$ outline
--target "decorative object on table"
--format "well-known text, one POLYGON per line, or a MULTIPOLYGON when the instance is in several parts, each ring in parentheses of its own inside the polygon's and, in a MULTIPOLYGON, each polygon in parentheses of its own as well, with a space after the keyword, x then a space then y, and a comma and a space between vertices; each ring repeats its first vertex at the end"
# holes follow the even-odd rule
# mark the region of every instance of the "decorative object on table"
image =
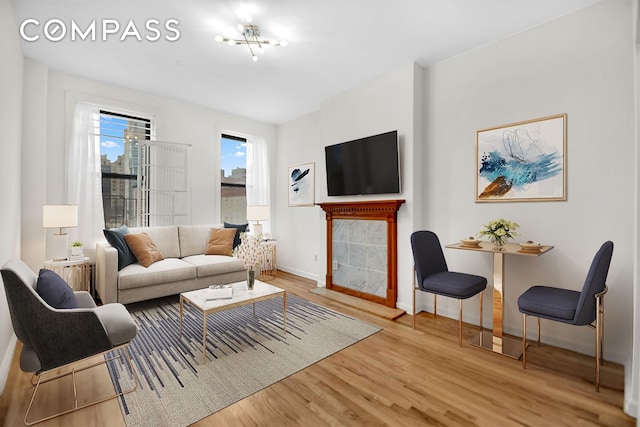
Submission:
POLYGON ((247 221, 256 221, 256 224, 253 224, 250 228, 253 235, 258 236, 263 234, 262 229, 262 225, 259 221, 268 221, 270 218, 270 205, 247 205, 247 221))
POLYGON ((541 201, 566 201, 566 113, 476 131, 476 202, 541 201))
POLYGON ((288 191, 288 206, 312 206, 314 203, 315 185, 314 178, 314 163, 307 163, 288 168, 289 170, 288 174, 289 178, 288 182, 289 186, 288 191))
POLYGON ((521 247, 520 251, 523 253, 539 254, 543 245, 534 242, 530 240, 528 241, 523 243, 519 243, 520 247, 521 247))
POLYGON ((462 243, 463 246, 468 247, 480 247, 480 241, 471 236, 469 237, 460 239, 462 243))
POLYGON ((71 243, 71 255, 70 259, 80 259, 84 257, 83 250, 83 242, 77 240, 71 243))
POLYGON ((517 223, 501 218, 502 219, 493 220, 483 226, 485 227, 478 233, 478 236, 486 236, 493 245, 500 247, 505 245, 507 238, 513 238, 519 234, 515 230, 520 227, 517 223))
POLYGON ((265 246, 261 244, 261 236, 253 235, 245 232, 241 234, 241 244, 233 250, 233 256, 242 260, 244 266, 247 271, 247 280, 248 288, 252 291, 255 279, 259 273, 266 255, 266 250, 265 246))
POLYGON ((78 223, 78 209, 77 205, 43 205, 43 228, 55 228, 59 229, 59 233, 54 232, 52 242, 52 257, 54 261, 66 260, 68 257, 68 234, 62 229, 72 227, 77 227, 78 223))

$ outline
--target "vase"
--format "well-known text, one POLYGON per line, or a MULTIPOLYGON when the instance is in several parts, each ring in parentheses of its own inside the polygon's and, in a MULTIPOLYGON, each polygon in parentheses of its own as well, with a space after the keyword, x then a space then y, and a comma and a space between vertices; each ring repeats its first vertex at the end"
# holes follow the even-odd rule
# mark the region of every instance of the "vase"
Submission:
POLYGON ((254 289, 255 279, 255 270, 247 270, 247 283, 249 291, 254 289))
POLYGON ((499 248, 504 246, 506 242, 505 241, 502 237, 492 236, 490 239, 491 242, 494 246, 499 247, 499 248))

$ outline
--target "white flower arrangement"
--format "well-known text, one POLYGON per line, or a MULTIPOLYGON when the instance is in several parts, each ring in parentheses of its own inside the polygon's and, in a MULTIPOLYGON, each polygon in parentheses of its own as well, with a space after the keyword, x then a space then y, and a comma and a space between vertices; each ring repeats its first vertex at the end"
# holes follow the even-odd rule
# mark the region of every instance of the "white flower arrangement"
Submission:
POLYGON ((487 236, 494 245, 502 246, 507 238, 512 238, 519 235, 515 230, 520 227, 517 223, 504 219, 492 220, 487 224, 485 224, 483 229, 478 234, 478 236, 487 236))
POLYGON ((266 253, 266 247, 261 242, 261 235, 257 236, 246 233, 241 233, 241 244, 236 247, 233 251, 233 256, 243 261, 244 269, 255 271, 261 269, 266 253))

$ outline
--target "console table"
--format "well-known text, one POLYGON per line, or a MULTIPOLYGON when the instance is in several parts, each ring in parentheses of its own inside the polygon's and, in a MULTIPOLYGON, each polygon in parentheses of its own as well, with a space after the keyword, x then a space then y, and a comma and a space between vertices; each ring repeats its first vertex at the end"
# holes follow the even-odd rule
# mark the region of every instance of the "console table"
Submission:
POLYGON ((544 245, 536 251, 527 251, 522 249, 519 244, 512 243, 508 243, 501 247, 497 247, 489 242, 481 242, 479 246, 469 246, 459 243, 447 245, 446 248, 467 250, 472 251, 493 253, 493 331, 481 331, 478 336, 470 340, 470 344, 501 354, 517 359, 522 355, 522 342, 503 335, 504 291, 505 293, 504 273, 505 255, 537 257, 553 249, 554 246, 544 245))

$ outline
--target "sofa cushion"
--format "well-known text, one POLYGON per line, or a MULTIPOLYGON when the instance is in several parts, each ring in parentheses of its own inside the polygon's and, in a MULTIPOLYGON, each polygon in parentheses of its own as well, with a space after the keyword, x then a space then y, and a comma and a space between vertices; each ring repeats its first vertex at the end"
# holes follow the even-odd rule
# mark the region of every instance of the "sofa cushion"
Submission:
POLYGON ((125 240, 124 235, 129 234, 129 230, 125 224, 119 228, 115 229, 106 229, 102 231, 109 244, 117 250, 118 254, 118 270, 120 270, 126 266, 137 262, 137 260, 133 253, 128 246, 125 240))
POLYGON ((222 228, 224 229, 212 228, 209 234, 209 240, 204 253, 206 255, 221 255, 232 256, 234 238, 236 233, 236 229, 222 228))
POLYGON ((163 259, 164 257, 148 234, 144 233, 137 234, 131 233, 124 236, 128 245, 140 264, 145 267, 148 267, 154 263, 163 259))
POLYGON ((223 228, 222 225, 186 225, 178 227, 180 253, 181 253, 180 257, 184 257, 193 255, 204 254, 209 238, 209 233, 212 228, 223 228))
POLYGON ((233 224, 225 222, 224 223, 224 228, 234 228, 237 230, 236 231, 233 243, 233 249, 234 249, 241 244, 241 236, 240 238, 241 233, 243 233, 247 231, 248 224, 233 224))
POLYGON ((118 278, 118 288, 121 290, 149 286, 183 280, 195 279, 196 275, 196 269, 194 265, 177 258, 167 258, 157 262, 146 268, 139 264, 133 264, 126 267, 120 271, 118 278))
POLYGON ((178 226, 153 226, 151 227, 130 227, 130 233, 144 233, 148 234, 160 252, 162 253, 165 258, 178 258, 181 256, 180 251, 178 233, 178 226))
POLYGON ((197 277, 199 278, 240 271, 244 271, 244 267, 242 261, 233 257, 221 255, 202 255, 195 255, 183 258, 182 260, 193 265, 197 268, 197 277))
POLYGON ((78 304, 76 296, 70 286, 55 272, 47 269, 40 269, 36 287, 37 292, 44 301, 51 307, 59 309, 67 309, 78 308, 78 304))

